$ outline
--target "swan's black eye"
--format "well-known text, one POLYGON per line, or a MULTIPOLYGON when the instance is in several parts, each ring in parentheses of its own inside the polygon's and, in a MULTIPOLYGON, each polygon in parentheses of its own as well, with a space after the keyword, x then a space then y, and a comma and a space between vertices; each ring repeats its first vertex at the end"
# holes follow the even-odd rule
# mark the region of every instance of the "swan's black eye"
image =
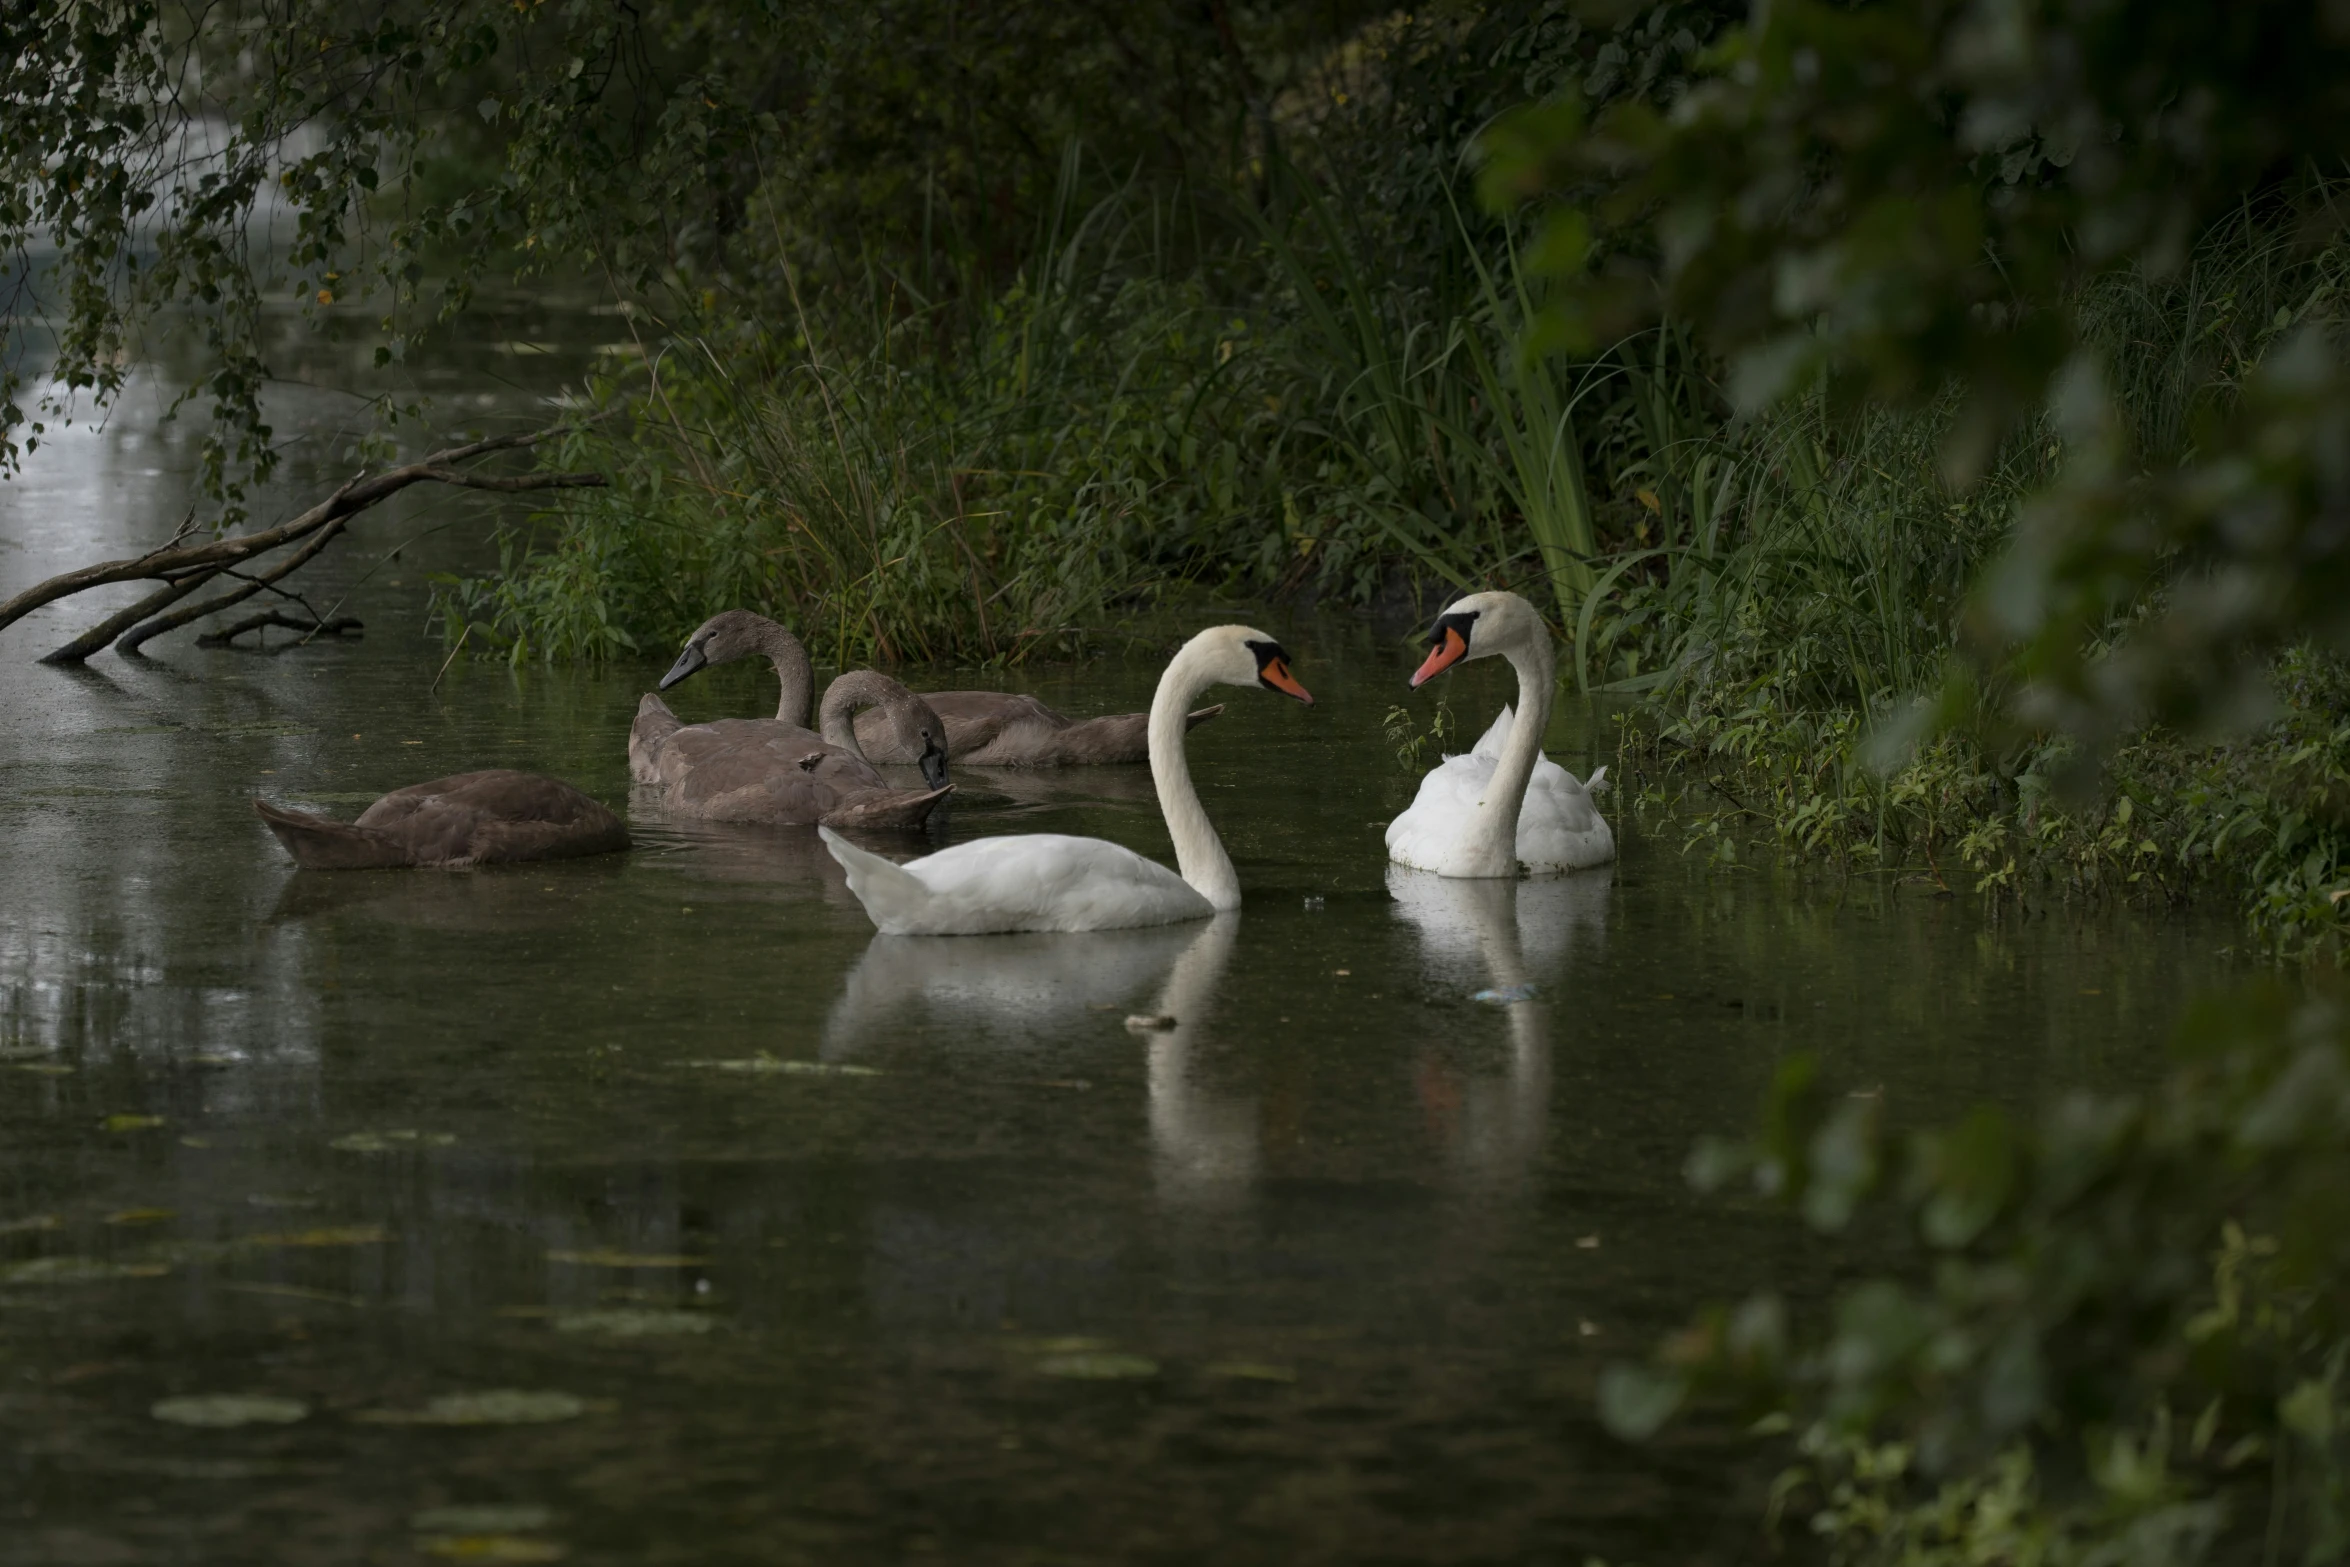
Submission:
POLYGON ((1480 612, 1474 610, 1440 615, 1431 628, 1429 645, 1432 649, 1445 647, 1448 631, 1458 633, 1463 647, 1467 647, 1473 640, 1473 624, 1480 612))

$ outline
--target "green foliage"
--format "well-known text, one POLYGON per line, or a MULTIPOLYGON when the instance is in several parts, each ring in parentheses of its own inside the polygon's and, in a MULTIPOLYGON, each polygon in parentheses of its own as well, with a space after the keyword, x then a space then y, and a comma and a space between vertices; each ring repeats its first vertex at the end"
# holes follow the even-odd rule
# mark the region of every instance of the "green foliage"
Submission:
MULTIPOLYGON (((377 314, 377 368, 399 361, 493 274, 582 276, 658 306, 663 319, 690 330, 719 315, 772 313, 790 294, 795 268, 822 283, 861 276, 876 260, 908 290, 933 298, 967 275, 999 280, 1057 194, 1060 147, 1083 135, 1114 169, 1148 169, 1154 188, 1234 165, 1284 62, 1361 20, 1350 6, 1000 3, 979 17, 939 0, 851 8, 789 0, 372 0, 26 1, 0 8, 0 256, 21 305, 36 302, 57 327, 51 419, 80 391, 101 407, 116 394, 141 325, 168 310, 194 317, 207 361, 185 392, 210 404, 206 482, 233 507, 245 476, 267 474, 274 455, 259 399, 269 376, 264 311, 368 303, 377 314), (748 229, 762 192, 789 192, 798 243, 748 229)), ((40 422, 22 406, 21 309, 0 325, 0 472, 12 469, 40 422)))
POLYGON ((1914 871, 1946 890, 1973 891, 1994 908, 2118 900, 2163 907, 2211 889, 2239 900, 2253 944, 2276 960, 2341 962, 2350 952, 2350 721, 2337 693, 2343 665, 2302 648, 2287 656, 2286 670, 2326 670, 2280 681, 2294 697, 2283 717, 2253 735, 2213 745, 2158 731, 2133 738, 2110 753, 2100 794, 2078 799, 2061 788, 2073 747, 2063 740, 2004 756, 1963 735, 1944 735, 1911 751, 1889 769, 1872 765, 1859 709, 1812 704, 1784 671, 1765 668, 1745 684, 1712 683, 1634 729, 1634 752, 1647 776, 1642 807, 1669 809, 1692 847, 1732 864, 1757 832, 1787 855, 1855 871, 1914 871))
MULTIPOLYGON (((78 392, 103 407, 119 390, 142 323, 169 309, 194 318, 207 361, 180 396, 209 402, 204 479, 234 522, 245 477, 267 475, 276 458, 259 400, 268 378, 264 310, 289 301, 310 312, 366 297, 380 307, 378 366, 402 357, 419 332, 461 309, 489 265, 586 267, 647 284, 678 260, 676 209, 709 201, 757 127, 741 96, 719 87, 734 32, 722 7, 647 14, 633 7, 493 3, 489 0, 245 0, 227 5, 26 0, 0 13, 0 249, 22 304, 39 303, 58 337, 43 416, 60 417, 78 392), (470 156, 493 177, 456 186, 430 176, 433 160, 470 156)), ((16 338, 32 310, 15 310, 1 329, 0 471, 10 470, 43 430, 16 400, 26 368, 16 338)))
POLYGON ((1506 246, 1439 294, 1369 268, 1370 234, 1287 168, 1277 184, 1285 212, 1261 216, 1211 270, 1189 267, 1156 243, 1178 213, 1130 190, 1078 208, 1085 181, 1072 149, 1053 217, 1009 285, 918 311, 906 311, 888 274, 869 272, 851 310, 838 292, 803 303, 790 335, 744 326, 681 343, 594 387, 593 400, 628 414, 628 434, 594 449, 548 455, 621 472, 614 491, 575 505, 495 582, 467 590, 486 627, 552 658, 662 644, 730 601, 790 610, 843 657, 1020 658, 1175 583, 1368 600, 1402 563, 1456 587, 1549 580, 1570 616, 1593 549, 1575 405, 1611 381, 1520 357, 1513 346, 1534 306, 1506 246), (1247 304, 1218 306, 1219 289, 1234 289, 1247 304))
POLYGON ((1787 1306, 1770 1294, 1706 1316, 1648 1367, 1618 1368, 1604 1407, 1621 1430, 1652 1429, 1690 1392, 1706 1388, 1794 1418, 1801 1458, 1782 1482, 1783 1498, 1850 1561, 2205 1561, 2267 1538, 2276 1559, 2336 1560, 2350 1540, 2343 1532, 2345 1301, 2350 1299, 2350 1019, 2335 1000, 2271 990, 2208 1002, 2183 1025, 2171 1069, 2142 1093, 2068 1095, 2028 1122, 1982 1106, 1947 1128, 1895 1134, 1873 1100, 1838 1095, 1808 1057, 1783 1067, 1756 1138, 1701 1147, 1690 1168, 1702 1187, 1742 1181, 1826 1231, 1846 1228, 1864 1207, 1896 1214, 1927 1263, 1913 1282, 1871 1279, 1841 1290, 1815 1343, 1795 1333, 1787 1306))
POLYGON ((2010 563, 1991 577, 1972 625, 1985 664, 2014 674, 2000 707, 2025 728, 2061 724, 2094 741, 2112 740, 2145 720, 2240 714, 2245 680, 2275 648, 2304 636, 2350 639, 2350 580, 2334 520, 2349 505, 2341 334, 2285 312, 2275 324, 2295 329, 2171 452, 2137 450, 2107 362, 2085 325, 2104 280, 2172 278, 2211 227, 2253 202, 2307 255, 2342 229, 2330 189, 2299 171, 2337 168, 2350 111, 2350 21, 2337 8, 2272 1, 2214 8, 2059 0, 1852 7, 1803 0, 1767 7, 1710 51, 1707 76, 1666 114, 1635 100, 1594 113, 1570 95, 1525 112, 1494 135, 1486 189, 1496 199, 1552 198, 1540 252, 1563 283, 1551 320, 1560 340, 1588 345, 1662 311, 1727 359, 1734 403, 1754 411, 1819 386, 1839 412, 1866 398, 1915 406, 1956 399, 1940 457, 1954 484, 1971 484, 2006 434, 2052 405, 2071 460, 2023 512, 2010 563), (2103 637, 2118 612, 2165 584, 2163 602, 2110 650, 2103 637))
MULTIPOLYGON (((2338 785, 2347 717, 2337 660, 2302 647, 2275 665, 2281 702, 2271 720, 2225 743, 2171 730, 2141 730, 2110 741, 2101 788, 2079 788, 2077 743, 1974 724, 1911 746, 1905 704, 1935 683, 1964 638, 1971 589, 2012 538, 2018 512, 2064 469, 2068 447, 2050 420, 2027 426, 2001 446, 1984 477, 1963 492, 1947 483, 1940 461, 1959 400, 1908 411, 1875 407, 1839 420, 1818 392, 1764 419, 1671 437, 1602 428, 1601 459, 1656 500, 1657 544, 1610 585, 1590 655, 1617 684, 1652 683, 1657 701, 1639 727, 1651 776, 1647 799, 1686 810, 1693 840, 1725 860, 1758 828, 1788 852, 1858 868, 1916 869, 1946 888, 1971 886, 1999 900, 2130 898, 2163 902, 2212 886, 2243 899, 2257 943, 2283 958, 2342 956, 2350 864, 2350 804, 2338 785)), ((2222 225, 2171 280, 2130 273, 2098 282, 2081 308, 2115 375, 2132 388, 2133 445, 2155 451, 2231 395, 2283 339, 2274 319, 2288 305, 2332 330, 2339 251, 2295 255, 2274 228, 2237 217, 2222 225)), ((2104 629, 2110 643, 2162 606, 2156 597, 2124 605, 2104 629)))
MULTIPOLYGON (((1677 103, 1594 105, 1563 92, 1511 119, 1489 140, 1488 196, 1539 205, 1550 339, 1587 353, 1661 319, 1724 366, 1729 430, 1600 445, 1623 472, 1644 463, 1659 552, 1618 575, 1594 657, 1618 684, 1663 675, 1653 751, 1692 763, 1733 806, 1698 825, 1726 858, 1753 821, 1796 851, 1975 875, 1994 897, 2237 886, 2264 944, 2283 955, 2340 954, 2350 871, 2340 654, 2350 645, 2350 397, 2337 174, 2350 114, 2350 13, 2279 1, 2214 8, 2053 0, 1857 5, 1791 0, 1724 32, 1677 103), (1923 713, 1902 709, 1957 649, 1967 656, 1923 713)), ((1798 1442, 1781 1501, 1844 1562, 2340 1561, 2350 1460, 2342 1442, 2350 1025, 2324 990, 2228 998, 2189 1019, 2175 1065, 2143 1093, 2066 1096, 2028 1122, 1988 1106, 1897 1136, 1871 1100, 1837 1094, 1808 1059, 1788 1063, 1755 1139, 1699 1152, 1701 1185, 1742 1177, 1819 1229, 1905 1236, 1893 1273, 1847 1283, 1822 1321, 1770 1295, 1711 1311, 1649 1364, 1610 1372, 1601 1409, 1628 1436, 1654 1431, 1693 1392, 1743 1399, 1798 1442)))
POLYGON ((1390 708, 1382 720, 1382 734, 1392 751, 1399 771, 1418 776, 1444 757, 1455 753, 1459 738, 1457 725, 1447 700, 1440 700, 1434 714, 1424 730, 1410 709, 1399 705, 1390 708))

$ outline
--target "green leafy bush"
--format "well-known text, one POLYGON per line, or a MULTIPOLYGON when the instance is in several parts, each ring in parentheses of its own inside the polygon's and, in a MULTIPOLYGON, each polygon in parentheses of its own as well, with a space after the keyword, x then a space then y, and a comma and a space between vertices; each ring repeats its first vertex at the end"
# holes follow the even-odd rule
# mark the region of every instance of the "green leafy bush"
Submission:
POLYGON ((1828 1540, 1838 1561, 2196 1562, 2267 1547, 2269 1560, 2337 1561, 2350 1545, 2350 1385, 2350 1019, 2337 1000, 2274 989, 2205 1001, 2181 1027, 2171 1068, 2143 1092, 2065 1095, 2029 1121, 1983 1105, 1947 1127, 1896 1133, 1875 1100, 1839 1094, 1807 1056, 1781 1069, 1756 1137, 1701 1146, 1691 1176, 1709 1190, 1741 1183, 1826 1232, 1895 1220, 1922 1258, 1907 1277, 1870 1279, 1839 1291, 1816 1329, 1799 1330, 1784 1299, 1768 1292, 1707 1314, 1649 1364, 1610 1370, 1602 1410, 1622 1433, 1643 1435, 1697 1391, 1744 1401, 1798 1441, 1780 1488, 1782 1508, 1828 1540))

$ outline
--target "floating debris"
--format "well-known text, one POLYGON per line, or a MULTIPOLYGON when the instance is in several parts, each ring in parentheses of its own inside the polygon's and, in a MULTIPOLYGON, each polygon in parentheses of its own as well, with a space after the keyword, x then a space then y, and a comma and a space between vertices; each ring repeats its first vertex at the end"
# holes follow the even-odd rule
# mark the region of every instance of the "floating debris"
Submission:
POLYGON ((151 1129, 163 1126, 166 1120, 160 1116, 141 1114, 114 1114, 106 1117, 99 1123, 101 1130, 118 1133, 151 1129))
POLYGON ((1470 999, 1475 1002, 1503 1006, 1521 1003, 1533 999, 1537 992, 1537 987, 1531 983, 1484 989, 1473 993, 1470 999))
POLYGON ((1298 1377, 1293 1369, 1273 1364, 1240 1360, 1214 1362, 1206 1367, 1206 1374, 1213 1377, 1284 1384, 1294 1383, 1298 1377))
POLYGON ((420 1533, 475 1534, 525 1533, 547 1529, 557 1523, 557 1517, 551 1508, 528 1504, 453 1505, 424 1509, 410 1518, 410 1529, 420 1533))
POLYGON ((66 1255, 33 1259, 0 1267, 0 1285, 69 1285, 125 1279, 162 1277, 171 1271, 169 1263, 160 1262, 118 1263, 90 1257, 66 1255))
POLYGON ((424 1554, 447 1560, 480 1563, 541 1563, 561 1561, 567 1554, 567 1548, 555 1542, 507 1534, 490 1534, 418 1535, 416 1542, 417 1549, 424 1554))
POLYGON ((454 1134, 406 1129, 356 1132, 333 1140, 328 1146, 338 1150, 361 1153, 383 1153, 450 1146, 457 1140, 454 1134))
POLYGON ((1043 1375, 1076 1380, 1137 1380, 1158 1376, 1160 1365, 1152 1359, 1132 1354, 1105 1351, 1052 1355, 1039 1360, 1034 1368, 1043 1375))
POLYGON ((707 1314, 693 1311, 638 1308, 612 1308, 556 1312, 551 1320, 555 1331, 619 1337, 685 1336, 710 1333, 716 1321, 707 1314))
POLYGON ((377 1225, 358 1225, 315 1229, 297 1232, 271 1233, 242 1237, 231 1243, 236 1249, 325 1248, 384 1244, 392 1238, 389 1232, 377 1225))
POLYGON ((704 1256, 680 1254, 639 1254, 610 1249, 587 1249, 583 1250, 551 1250, 545 1253, 546 1261, 557 1264, 614 1268, 683 1268, 706 1266, 710 1259, 704 1256))
POLYGON ((857 1077, 877 1077, 885 1074, 876 1069, 848 1064, 839 1064, 775 1057, 764 1053, 745 1058, 688 1061, 686 1065, 697 1068, 751 1074, 857 1077))
POLYGON ((1141 1033, 1170 1031, 1178 1027, 1178 1020, 1173 1014, 1133 1014, 1124 1019, 1124 1027, 1131 1032, 1141 1033))
POLYGON ((269 1283, 225 1282, 215 1286, 223 1291, 311 1301, 364 1310, 368 1303, 363 1299, 353 1295, 288 1285, 269 1283))
POLYGON ((252 1394, 213 1394, 167 1398, 152 1404, 150 1414, 159 1421, 185 1426, 211 1428, 231 1428, 254 1424, 286 1425, 303 1420, 311 1411, 303 1401, 275 1396, 252 1394))
POLYGON ((566 1392, 498 1389, 440 1395, 416 1410, 373 1410, 354 1413, 352 1420, 372 1424, 462 1427, 467 1426, 540 1424, 570 1420, 605 1406, 566 1392))
POLYGON ((1306 911, 1313 912, 1322 912, 1326 907, 1326 897, 1317 895, 1308 895, 1303 898, 1303 906, 1306 911))
POLYGON ((1574 1245, 1579 1249, 1598 1249, 1601 1244, 1601 1238, 1597 1233, 1576 1238, 1574 1245))
POLYGON ((60 1228, 58 1218, 49 1214, 39 1214, 16 1220, 0 1222, 0 1236, 53 1231, 60 1228))
POLYGON ((111 1226, 142 1226, 164 1222, 178 1217, 178 1210, 164 1207, 144 1207, 121 1210, 104 1216, 102 1222, 111 1226))

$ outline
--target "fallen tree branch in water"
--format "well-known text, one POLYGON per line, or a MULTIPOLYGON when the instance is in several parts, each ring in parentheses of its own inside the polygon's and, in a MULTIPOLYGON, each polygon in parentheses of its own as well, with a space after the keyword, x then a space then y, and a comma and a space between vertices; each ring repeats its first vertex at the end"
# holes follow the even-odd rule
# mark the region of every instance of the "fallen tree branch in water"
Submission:
MULTIPOLYGON (((134 655, 147 640, 229 607, 269 588, 314 558, 340 533, 349 520, 348 514, 319 528, 296 550, 262 574, 244 578, 241 586, 193 605, 160 615, 120 634, 116 649, 125 656, 134 655)), ((190 589, 212 579, 214 572, 190 579, 190 589)), ((165 607, 151 599, 136 607, 140 614, 148 613, 148 604, 165 607)), ((209 638, 199 637, 199 645, 212 645, 209 638)), ((219 574, 239 575, 226 567, 219 574)))
POLYGON ((501 451, 527 449, 573 428, 568 423, 525 433, 494 437, 435 452, 417 461, 370 476, 355 476, 314 507, 271 529, 184 545, 185 529, 166 545, 134 559, 103 562, 57 575, 0 604, 0 630, 49 603, 116 582, 150 580, 166 585, 43 657, 43 663, 78 663, 129 631, 125 652, 160 634, 246 598, 306 563, 359 512, 418 482, 433 482, 498 493, 604 486, 609 481, 601 473, 539 473, 505 476, 479 474, 454 465, 501 451), (294 560, 276 565, 242 587, 184 611, 161 613, 215 576, 279 547, 309 540, 294 560))
POLYGON ((356 617, 338 617, 326 620, 302 620, 277 609, 248 616, 229 627, 198 636, 198 646, 219 647, 232 645, 235 639, 247 632, 273 627, 305 633, 305 641, 320 635, 338 637, 363 630, 363 623, 356 617))

